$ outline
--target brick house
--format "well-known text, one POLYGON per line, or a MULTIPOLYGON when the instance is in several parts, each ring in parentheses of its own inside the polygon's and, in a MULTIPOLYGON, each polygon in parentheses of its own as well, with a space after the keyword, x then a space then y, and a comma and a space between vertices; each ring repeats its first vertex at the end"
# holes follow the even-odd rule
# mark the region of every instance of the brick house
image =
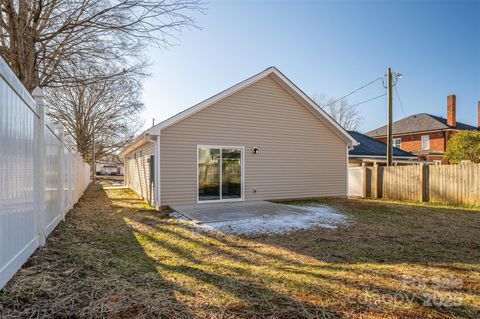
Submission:
MULTIPOLYGON (((456 121, 456 95, 451 95, 447 97, 447 119, 429 114, 423 113, 412 115, 397 121, 393 123, 393 146, 412 153, 416 155, 422 160, 440 162, 444 164, 448 164, 448 160, 444 159, 444 154, 448 141, 453 134, 460 130, 478 130, 480 126, 480 101, 478 105, 478 127, 462 123, 456 121)), ((369 136, 377 139, 385 143, 387 142, 387 125, 365 133, 369 136)))

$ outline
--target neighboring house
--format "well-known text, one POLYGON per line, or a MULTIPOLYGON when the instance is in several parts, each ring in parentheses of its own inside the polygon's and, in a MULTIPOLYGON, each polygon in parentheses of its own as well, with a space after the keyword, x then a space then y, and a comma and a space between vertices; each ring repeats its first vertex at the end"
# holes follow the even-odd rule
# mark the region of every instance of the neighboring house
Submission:
MULTIPOLYGON (((384 143, 376 139, 355 131, 349 131, 350 135, 356 139, 360 143, 349 151, 349 166, 352 167, 368 165, 385 165, 386 161, 387 145, 384 143)), ((417 158, 414 154, 402 150, 395 147, 393 149, 393 161, 395 165, 409 165, 418 163, 417 158)))
POLYGON ((347 196, 348 149, 357 144, 354 138, 320 108, 315 103, 276 68, 271 67, 145 131, 121 152, 126 166, 126 185, 155 206, 170 206, 176 204, 192 204, 210 202, 347 196))
MULTIPOLYGON (((477 127, 462 123, 456 121, 456 95, 451 95, 447 97, 447 119, 425 113, 417 114, 407 117, 393 123, 393 145, 406 151, 412 152, 422 160, 432 161, 447 164, 448 160, 444 158, 444 154, 448 141, 453 134, 460 130, 477 130, 477 127)), ((383 126, 367 133, 368 135, 386 143, 387 139, 387 126, 383 126)), ((480 127, 480 103, 478 109, 479 115, 478 124, 480 127)))
POLYGON ((109 155, 111 156, 106 156, 96 160, 95 162, 96 170, 96 175, 124 175, 124 167, 123 163, 117 155, 109 155))

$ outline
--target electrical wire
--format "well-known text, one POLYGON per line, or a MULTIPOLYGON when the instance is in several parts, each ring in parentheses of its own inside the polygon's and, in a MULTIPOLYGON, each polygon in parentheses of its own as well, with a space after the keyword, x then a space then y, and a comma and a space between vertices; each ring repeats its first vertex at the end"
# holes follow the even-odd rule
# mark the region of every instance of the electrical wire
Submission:
POLYGON ((351 107, 355 107, 362 104, 378 99, 384 96, 386 96, 386 93, 385 93, 383 94, 382 94, 364 101, 351 105, 351 107))
POLYGON ((329 103, 324 106, 325 107, 332 105, 355 93, 372 84, 379 80, 383 79, 383 77, 380 77, 364 85, 349 93, 336 100, 329 103))
MULTIPOLYGON (((399 75, 397 73, 393 73, 392 80, 392 86, 395 87, 399 79, 399 75)), ((382 85, 383 85, 386 90, 389 87, 385 84, 385 80, 382 76, 382 85)))
MULTIPOLYGON (((403 106, 403 104, 397 89, 396 86, 394 86, 396 95, 401 107, 402 111, 404 115, 404 118, 408 117, 407 116, 405 110, 403 106)), ((411 132, 409 135, 412 141, 414 140, 413 134, 411 132)))
POLYGON ((403 104, 397 89, 396 86, 394 87, 397 98, 399 102, 404 115, 406 118, 406 113, 404 108, 403 105, 403 104))

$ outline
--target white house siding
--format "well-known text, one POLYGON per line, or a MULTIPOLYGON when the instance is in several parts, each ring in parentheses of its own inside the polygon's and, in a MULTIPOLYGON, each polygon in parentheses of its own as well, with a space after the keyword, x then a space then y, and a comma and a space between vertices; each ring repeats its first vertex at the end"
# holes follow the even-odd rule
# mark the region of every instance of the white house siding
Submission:
POLYGON ((154 155, 154 146, 151 142, 138 148, 126 155, 125 161, 126 179, 127 186, 133 190, 149 203, 153 203, 154 185, 150 181, 150 164, 149 160, 151 155, 154 155))
POLYGON ((245 146, 245 200, 306 198, 313 197, 346 196, 347 152, 346 143, 336 133, 291 95, 272 78, 269 76, 161 131, 161 200, 163 205, 197 203, 197 145, 212 145, 245 146), (254 145, 259 147, 259 154, 255 155, 251 152, 254 145))

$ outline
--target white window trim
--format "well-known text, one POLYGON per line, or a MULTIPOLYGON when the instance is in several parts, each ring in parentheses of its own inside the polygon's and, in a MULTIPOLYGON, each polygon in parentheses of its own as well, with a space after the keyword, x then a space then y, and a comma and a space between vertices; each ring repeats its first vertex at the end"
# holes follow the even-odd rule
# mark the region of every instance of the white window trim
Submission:
POLYGON ((394 138, 393 141, 393 146, 398 147, 396 148, 401 148, 401 138, 394 138), (396 143, 395 142, 397 139, 399 141, 398 146, 395 146, 396 143))
MULTIPOLYGON (((245 146, 233 146, 217 145, 213 145, 197 144, 196 151, 196 198, 197 204, 207 203, 228 202, 237 202, 245 200, 245 146), (199 148, 216 148, 221 150, 226 149, 232 148, 241 149, 241 197, 237 199, 227 199, 209 200, 205 200, 199 201, 199 174, 198 152, 199 148)), ((222 178, 222 167, 221 163, 222 159, 222 152, 220 152, 220 174, 222 178)), ((222 181, 220 181, 220 199, 222 196, 222 181)))
POLYGON ((421 146, 422 150, 429 150, 430 148, 430 136, 428 135, 422 135, 421 138, 421 146), (424 138, 425 138, 429 139, 427 141, 427 147, 424 147, 424 138))

